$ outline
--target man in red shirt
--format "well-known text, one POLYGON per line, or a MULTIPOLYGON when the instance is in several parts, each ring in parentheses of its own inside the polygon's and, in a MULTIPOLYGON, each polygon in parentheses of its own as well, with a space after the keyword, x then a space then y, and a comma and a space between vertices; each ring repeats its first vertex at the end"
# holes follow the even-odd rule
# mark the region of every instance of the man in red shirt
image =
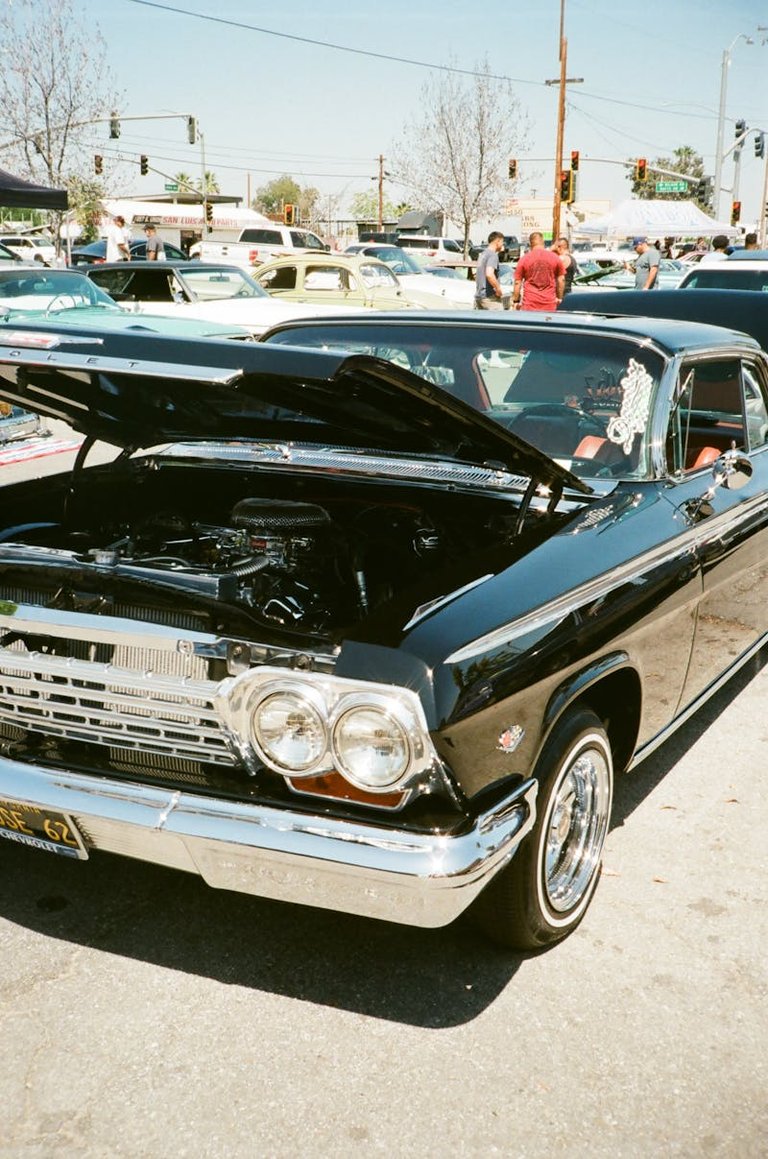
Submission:
POLYGON ((545 247, 543 235, 539 232, 533 232, 529 238, 529 251, 522 256, 516 267, 513 296, 513 307, 519 309, 542 311, 555 311, 564 294, 565 268, 558 254, 545 247))

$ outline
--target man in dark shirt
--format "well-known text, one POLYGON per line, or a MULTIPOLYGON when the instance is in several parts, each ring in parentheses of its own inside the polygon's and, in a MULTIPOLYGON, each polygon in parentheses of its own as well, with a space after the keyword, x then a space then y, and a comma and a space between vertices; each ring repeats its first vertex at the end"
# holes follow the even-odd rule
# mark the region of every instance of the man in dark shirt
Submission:
POLYGON ((474 304, 476 309, 487 310, 498 310, 503 308, 503 301, 502 288, 498 278, 499 262, 499 253, 504 245, 503 233, 494 230, 488 237, 488 245, 479 258, 476 273, 475 300, 474 304))

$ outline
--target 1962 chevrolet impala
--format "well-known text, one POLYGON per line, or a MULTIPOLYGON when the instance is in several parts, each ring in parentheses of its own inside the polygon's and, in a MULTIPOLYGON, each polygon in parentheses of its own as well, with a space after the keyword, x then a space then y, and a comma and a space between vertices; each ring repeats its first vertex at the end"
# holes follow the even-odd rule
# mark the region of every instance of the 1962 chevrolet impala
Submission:
POLYGON ((101 849, 197 873, 213 886, 423 926, 445 925, 469 907, 490 936, 517 949, 544 946, 568 935, 589 908, 610 817, 614 774, 634 766, 766 640, 768 624, 768 365, 754 340, 719 328, 651 320, 403 314, 363 322, 313 323, 273 336, 283 347, 34 327, 0 330, 0 398, 69 423, 87 436, 72 473, 0 488, 0 832, 10 839, 81 859, 101 849), (93 439, 119 447, 113 463, 87 466, 93 439))

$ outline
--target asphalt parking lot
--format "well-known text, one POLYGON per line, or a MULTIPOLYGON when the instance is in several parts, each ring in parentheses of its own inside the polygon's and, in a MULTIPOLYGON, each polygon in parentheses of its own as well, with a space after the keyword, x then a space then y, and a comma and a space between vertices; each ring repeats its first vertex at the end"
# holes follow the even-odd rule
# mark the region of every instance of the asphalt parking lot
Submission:
POLYGON ((213 891, 194 877, 104 855, 78 864, 8 843, 0 845, 0 942, 3 948, 0 1157, 42 1159, 67 1148, 82 1157, 453 1155, 470 1156, 764 1156, 768 1132, 766 1042, 766 825, 765 780, 767 668, 762 654, 620 787, 598 895, 581 928, 561 946, 538 956, 514 956, 481 942, 465 920, 443 931, 421 931, 213 891))

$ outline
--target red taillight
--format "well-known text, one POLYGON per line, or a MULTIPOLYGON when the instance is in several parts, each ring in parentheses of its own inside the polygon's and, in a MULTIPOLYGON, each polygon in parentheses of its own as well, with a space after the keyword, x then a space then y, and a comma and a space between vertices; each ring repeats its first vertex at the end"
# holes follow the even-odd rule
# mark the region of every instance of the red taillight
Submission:
POLYGON ((259 253, 258 249, 254 249, 249 251, 249 264, 259 264, 259 253))

